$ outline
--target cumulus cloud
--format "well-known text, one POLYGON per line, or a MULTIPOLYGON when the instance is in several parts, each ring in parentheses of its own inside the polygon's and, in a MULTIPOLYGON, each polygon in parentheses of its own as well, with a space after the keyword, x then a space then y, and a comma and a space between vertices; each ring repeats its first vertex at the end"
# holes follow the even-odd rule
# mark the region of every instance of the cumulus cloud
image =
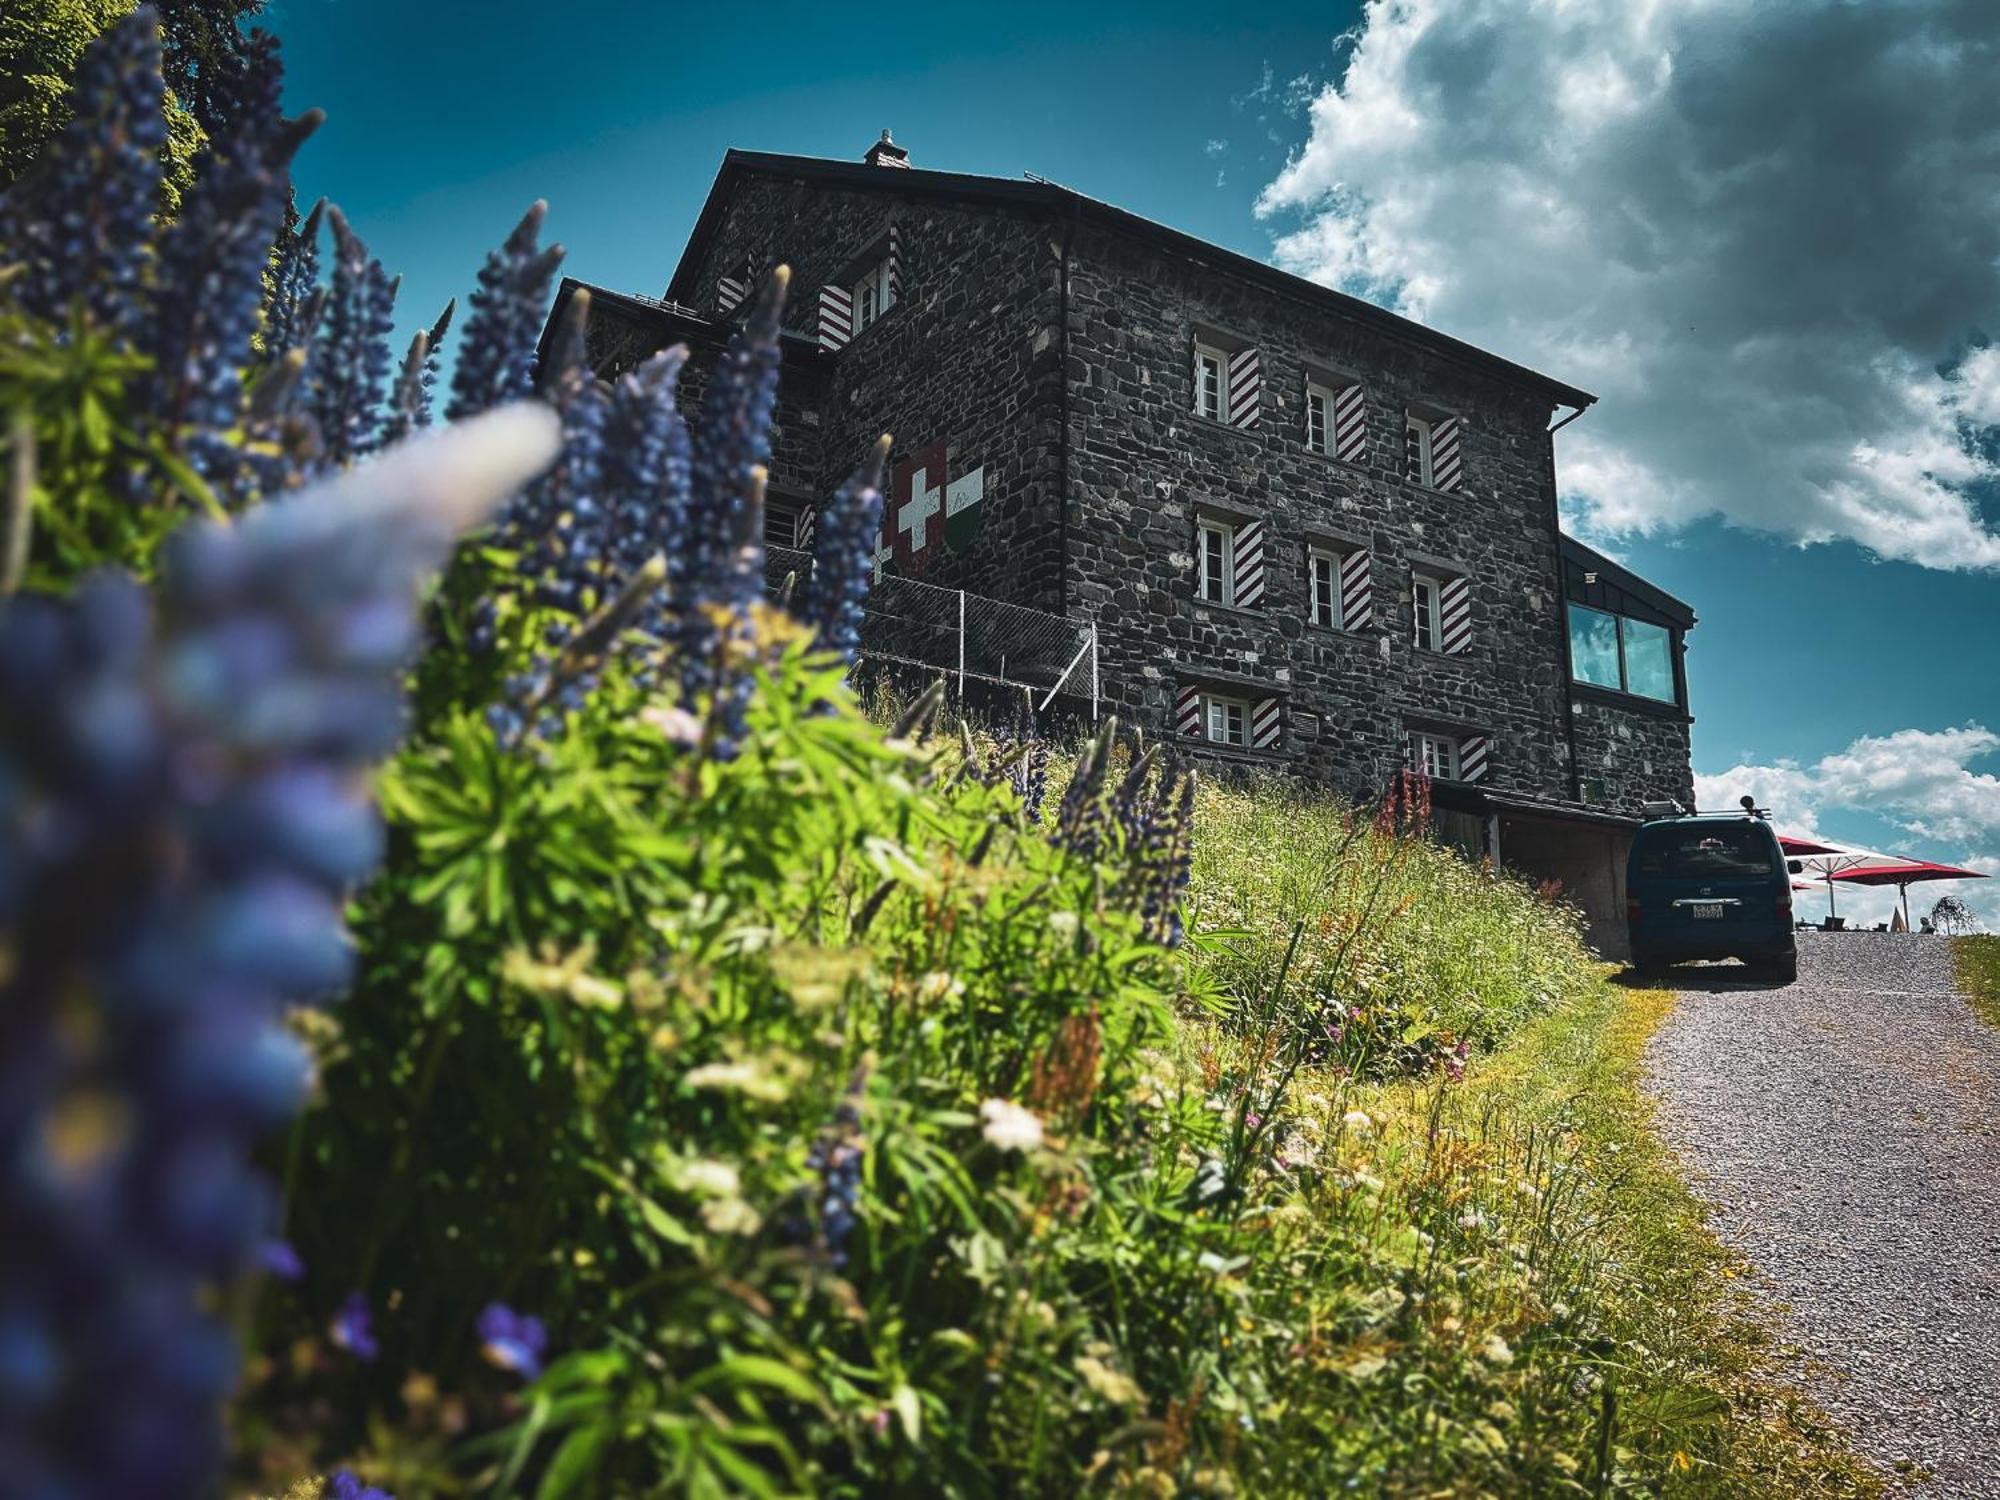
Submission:
MULTIPOLYGON (((1864 736, 1807 767, 1788 761, 1766 766, 1738 765, 1713 775, 1696 773, 1697 806, 1710 810, 1728 808, 1744 795, 1754 795, 1782 830, 1808 837, 1823 832, 1820 819, 1828 813, 1861 812, 1882 818, 1932 845, 1925 856, 2000 875, 2000 775, 1974 768, 1973 763, 2000 755, 2000 734, 1977 723, 1935 731, 1906 728, 1884 736, 1864 736)), ((1982 912, 1989 927, 2000 927, 2000 881, 1944 887, 1982 912)), ((1885 917, 1888 909, 1879 898, 1872 902, 1885 917)))
POLYGON ((1599 393, 1603 405, 1565 432, 1561 469, 1568 513, 1594 535, 1652 534, 1710 513, 1807 543, 1849 538, 1884 556, 1941 568, 2000 569, 2000 533, 1980 502, 2000 490, 1994 443, 1975 441, 1977 427, 2000 421, 2000 353, 1981 347, 2000 310, 2000 4, 1970 0, 1370 0, 1341 74, 1312 100, 1309 138, 1260 196, 1259 211, 1277 227, 1276 258, 1291 270, 1391 303, 1411 315, 1599 393))

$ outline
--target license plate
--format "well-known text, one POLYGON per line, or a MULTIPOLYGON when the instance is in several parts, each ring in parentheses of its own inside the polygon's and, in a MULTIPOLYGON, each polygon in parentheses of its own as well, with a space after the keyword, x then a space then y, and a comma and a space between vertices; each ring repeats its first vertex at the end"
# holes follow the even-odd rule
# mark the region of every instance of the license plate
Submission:
POLYGON ((1692 904, 1692 916, 1696 919, 1720 919, 1723 914, 1723 907, 1721 903, 1698 903, 1692 904))

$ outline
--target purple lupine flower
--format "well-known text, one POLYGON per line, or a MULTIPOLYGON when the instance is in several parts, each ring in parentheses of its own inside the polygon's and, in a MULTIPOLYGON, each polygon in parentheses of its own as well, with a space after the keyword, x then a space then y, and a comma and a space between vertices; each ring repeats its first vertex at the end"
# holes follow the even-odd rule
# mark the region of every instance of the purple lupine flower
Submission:
POLYGON ((259 320, 263 271, 282 222, 289 189, 288 162, 322 118, 316 110, 288 123, 277 108, 282 75, 274 40, 262 32, 251 35, 236 75, 216 85, 231 96, 232 133, 213 137, 197 162, 196 179, 179 216, 161 239, 154 311, 138 343, 154 359, 137 407, 209 482, 240 498, 249 481, 240 448, 227 436, 241 419, 245 391, 243 379, 259 320))
MULTIPOLYGON (((212 1489, 221 1455, 219 1404, 235 1378, 233 1343, 203 1294, 250 1264, 273 1213, 273 1192, 251 1162, 255 1143, 303 1102, 309 1061, 283 1025, 284 1010, 337 992, 349 970, 343 903, 381 850, 363 778, 396 741, 418 589, 460 531, 551 456, 556 436, 546 413, 523 408, 426 439, 311 491, 253 508, 237 524, 184 527, 163 551, 157 598, 116 573, 87 578, 68 601, 24 594, 0 603, 0 927, 12 959, 0 988, 0 1453, 36 1456, 6 1477, 39 1493, 196 1495, 212 1489)), ((346 1345, 365 1354, 372 1331, 347 1316, 346 1345)))
POLYGON ((873 578, 883 503, 881 483, 891 440, 884 436, 863 463, 835 493, 817 520, 812 569, 800 610, 801 619, 816 631, 818 643, 851 667, 857 658, 865 604, 873 578))
POLYGON ((335 249, 328 300, 321 333, 309 363, 310 402, 328 464, 344 465, 374 448, 382 426, 381 400, 391 361, 389 342, 396 285, 353 230, 337 206, 326 209, 335 249))
POLYGON ((795 1244, 809 1245, 820 1260, 837 1271, 845 1267, 848 1257, 847 1245, 859 1221, 859 1200, 866 1149, 860 1110, 868 1075, 867 1063, 856 1066, 831 1123, 819 1133, 808 1154, 807 1165, 814 1178, 809 1193, 812 1212, 792 1215, 785 1224, 785 1236, 795 1244))
POLYGON ((1058 810, 1052 836, 1059 845, 1084 857, 1093 857, 1099 848, 1105 815, 1103 796, 1108 776, 1111 751, 1116 740, 1117 720, 1106 719, 1105 727, 1084 747, 1058 810))
POLYGON ((484 1357, 491 1363, 531 1381, 539 1377, 547 1347, 546 1329, 539 1318, 517 1313, 501 1302, 487 1304, 477 1317, 476 1328, 484 1357))
POLYGON ((254 1254, 254 1260, 258 1269, 280 1281, 294 1283, 302 1279, 305 1273, 305 1266, 295 1247, 283 1239, 269 1239, 258 1245, 254 1254))
MULTIPOLYGON (((612 574, 623 581, 656 556, 674 557, 685 547, 689 503, 691 438, 675 399, 679 377, 687 357, 687 347, 677 345, 654 355, 614 383, 606 418, 604 483, 609 525, 607 561, 612 574)), ((662 590, 640 625, 657 636, 664 634, 667 592, 662 590)))
MULTIPOLYGON (((1196 776, 1191 770, 1181 776, 1171 813, 1156 818, 1140 855, 1141 915, 1144 930, 1153 940, 1170 949, 1178 947, 1186 936, 1180 906, 1190 880, 1196 776)), ((1164 785, 1159 796, 1163 804, 1170 788, 1164 785)))
POLYGON ((367 1485, 350 1470, 343 1468, 331 1476, 326 1494, 326 1500, 395 1500, 394 1496, 381 1488, 367 1485))
POLYGON ((356 1290, 345 1299, 328 1325, 328 1340, 364 1363, 372 1362, 379 1356, 379 1344, 374 1332, 372 1311, 365 1294, 356 1290))
POLYGON ((561 246, 537 247, 547 205, 540 201, 533 204, 500 248, 490 253, 480 272, 455 371, 446 420, 457 421, 532 393, 534 354, 548 300, 552 274, 564 255, 561 246))
POLYGON ((166 136, 158 13, 144 5, 98 38, 80 59, 72 92, 75 115, 32 171, 0 198, 0 245, 7 246, 6 257, 26 267, 15 293, 26 310, 52 322, 65 322, 76 299, 96 326, 130 341, 140 326, 153 250, 153 216, 158 212, 161 177, 160 152, 166 136))
POLYGON ((770 454, 769 436, 780 364, 780 321, 790 270, 780 265, 760 290, 742 327, 731 338, 711 378, 692 447, 690 501, 686 545, 668 559, 680 633, 683 702, 692 710, 703 696, 713 695, 712 749, 719 759, 735 754, 750 686, 746 670, 725 668, 725 655, 741 654, 748 610, 761 594, 763 578, 762 487, 759 478, 770 454))
POLYGON ((281 234, 271 274, 271 291, 266 305, 264 324, 264 356, 267 364, 283 357, 288 350, 310 344, 316 332, 319 304, 313 299, 318 287, 318 235, 327 202, 323 197, 316 202, 300 225, 281 234))
POLYGON ((432 419, 432 396, 439 365, 441 344, 456 308, 452 299, 429 330, 414 335, 403 366, 391 395, 383 436, 384 445, 400 441, 414 432, 430 426, 432 419))

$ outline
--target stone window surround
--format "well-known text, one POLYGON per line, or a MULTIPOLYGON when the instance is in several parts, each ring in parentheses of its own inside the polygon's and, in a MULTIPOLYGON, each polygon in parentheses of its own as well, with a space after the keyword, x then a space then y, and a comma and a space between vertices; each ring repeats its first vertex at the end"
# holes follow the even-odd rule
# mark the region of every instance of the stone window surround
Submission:
MULTIPOLYGON (((1350 385, 1362 386, 1365 413, 1373 410, 1369 384, 1361 376, 1338 365, 1306 357, 1300 360, 1304 384, 1311 385, 1333 394, 1350 385)), ((1327 436, 1330 445, 1324 450, 1312 448, 1305 440, 1303 409, 1297 424, 1296 447, 1311 458, 1322 460, 1347 473, 1366 474, 1374 471, 1367 463, 1352 463, 1337 456, 1332 449, 1333 433, 1331 405, 1329 406, 1327 436)))
MULTIPOLYGON (((1420 575, 1440 582, 1456 578, 1473 579, 1474 571, 1464 562, 1422 552, 1408 551, 1403 556, 1410 579, 1409 586, 1398 591, 1397 599, 1414 610, 1414 584, 1416 576, 1420 575)), ((1462 662, 1478 654, 1476 649, 1458 653, 1447 653, 1435 646, 1426 648, 1416 644, 1413 629, 1401 635, 1404 642, 1427 662, 1434 660, 1462 662)), ((1406 626, 1413 626, 1413 616, 1406 612, 1405 617, 1406 626)), ((1442 622, 1440 618, 1438 636, 1442 635, 1442 622)))
MULTIPOLYGON (((1277 682, 1174 661, 1166 665, 1176 692, 1182 686, 1192 686, 1205 694, 1212 690, 1220 696, 1242 700, 1252 707, 1260 699, 1274 698, 1280 701, 1280 713, 1288 723, 1291 716, 1292 684, 1277 682)), ((1279 744, 1266 750, 1217 742, 1200 735, 1183 735, 1175 728, 1172 737, 1177 743, 1206 754, 1250 764, 1273 765, 1290 763, 1293 758, 1281 736, 1279 744)))
MULTIPOLYGON (((867 272, 888 258, 892 219, 885 219, 879 230, 869 237, 863 248, 840 263, 839 268, 828 280, 851 288, 867 272)), ((856 329, 838 352, 843 353, 859 340, 902 308, 907 299, 907 281, 896 300, 878 313, 866 326, 856 329)))
MULTIPOLYGON (((1406 465, 1400 462, 1395 465, 1393 474, 1397 483, 1424 494, 1437 496, 1448 500, 1458 498, 1467 494, 1461 457, 1461 478, 1458 490, 1447 491, 1409 477, 1406 472, 1406 465)), ((1414 416, 1427 425, 1426 445, 1430 442, 1428 431, 1438 420, 1458 416, 1454 411, 1431 402, 1412 400, 1404 402, 1405 427, 1409 417, 1414 416)), ((1464 419, 1460 418, 1460 444, 1462 453, 1464 440, 1464 419)), ((1403 438, 1403 429, 1399 426, 1398 437, 1403 438)), ((1400 441, 1397 454, 1400 459, 1402 450, 1400 441)))
MULTIPOLYGON (((1310 572, 1310 557, 1316 551, 1343 558, 1356 552, 1373 553, 1375 549, 1356 535, 1343 533, 1322 527, 1308 525, 1301 529, 1301 539, 1307 560, 1305 629, 1324 635, 1355 641, 1366 640, 1380 633, 1380 625, 1372 623, 1365 631, 1350 630, 1343 625, 1323 625, 1312 617, 1312 582, 1310 572)), ((1371 555, 1369 587, 1373 587, 1373 558, 1371 555)))
MULTIPOLYGON (((1411 737, 1416 734, 1428 734, 1449 739, 1454 742, 1454 756, 1461 751, 1465 739, 1485 736, 1489 742, 1489 765, 1493 740, 1492 732, 1485 728, 1420 712, 1404 712, 1401 717, 1402 729, 1400 743, 1405 753, 1409 753, 1411 737)), ((1457 783, 1459 778, 1443 778, 1457 783)))
POLYGON ((1245 349, 1261 347, 1256 339, 1220 324, 1200 319, 1191 319, 1187 325, 1182 376, 1189 381, 1188 395, 1180 404, 1183 415, 1204 429, 1226 432, 1240 438, 1254 438, 1261 435, 1262 427, 1237 427, 1227 422, 1228 390, 1227 369, 1228 357, 1245 349), (1222 359, 1221 383, 1219 395, 1223 415, 1211 416, 1198 410, 1193 399, 1194 357, 1198 347, 1218 353, 1222 359))

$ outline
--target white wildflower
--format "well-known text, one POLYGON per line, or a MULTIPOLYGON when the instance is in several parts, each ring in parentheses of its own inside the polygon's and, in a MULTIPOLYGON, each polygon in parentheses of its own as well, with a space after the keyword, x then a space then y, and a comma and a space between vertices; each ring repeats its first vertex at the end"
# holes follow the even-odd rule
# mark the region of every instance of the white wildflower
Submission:
POLYGON ((1347 1111, 1343 1116, 1343 1124, 1345 1128, 1357 1134, 1366 1135, 1372 1132, 1375 1123, 1365 1111, 1355 1108, 1347 1111))
POLYGON ((991 1098, 981 1105, 982 1136, 991 1144, 1004 1151, 1028 1151, 1038 1148, 1043 1144, 1044 1134, 1042 1122, 1033 1112, 1003 1099, 991 1098))

